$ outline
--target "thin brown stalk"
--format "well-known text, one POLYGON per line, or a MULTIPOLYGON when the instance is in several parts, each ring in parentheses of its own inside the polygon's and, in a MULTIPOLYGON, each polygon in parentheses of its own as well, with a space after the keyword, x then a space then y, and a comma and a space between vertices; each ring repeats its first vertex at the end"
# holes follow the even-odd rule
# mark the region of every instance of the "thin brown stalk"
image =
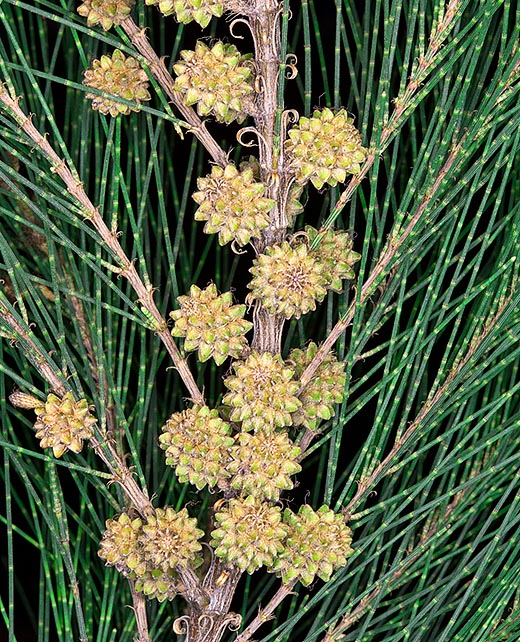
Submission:
POLYGON ((234 642, 247 642, 256 631, 261 626, 272 618, 272 614, 285 598, 291 594, 297 581, 293 581, 287 584, 282 584, 276 593, 269 602, 266 607, 260 609, 257 615, 244 631, 237 636, 234 642))
POLYGON ((224 166, 228 163, 227 155, 207 130, 205 124, 198 116, 193 108, 185 105, 179 93, 173 90, 174 80, 168 71, 163 61, 156 53, 150 44, 146 36, 146 30, 138 27, 132 18, 128 17, 121 22, 121 26, 130 39, 134 46, 144 58, 151 72, 168 97, 172 101, 187 123, 191 126, 190 130, 208 151, 215 163, 224 166))
POLYGON ((48 160, 52 172, 56 173, 64 182, 68 191, 76 201, 83 212, 85 218, 89 220, 100 236, 106 248, 116 259, 119 265, 112 268, 114 272, 127 279, 137 294, 139 303, 148 313, 154 324, 154 331, 160 338, 170 355, 175 366, 195 403, 204 405, 204 399, 185 361, 182 357, 168 329, 166 321, 162 316, 153 300, 154 288, 150 285, 145 285, 141 279, 132 261, 127 257, 118 240, 118 234, 116 230, 110 230, 103 220, 98 210, 90 200, 83 187, 82 183, 77 180, 75 173, 64 160, 59 157, 46 138, 34 126, 30 115, 25 114, 19 106, 19 100, 10 96, 3 84, 0 88, 0 101, 24 131, 48 160))
MULTIPOLYGON (((434 198, 438 190, 457 159, 462 146, 463 141, 460 141, 452 150, 445 163, 439 172, 432 187, 424 196, 416 212, 398 238, 390 237, 381 256, 355 300, 353 301, 344 317, 338 321, 318 350, 309 365, 303 373, 300 379, 300 393, 309 382, 316 370, 326 357, 333 345, 351 323, 357 306, 362 306, 374 293, 388 274, 395 266, 395 260, 404 243, 411 235, 421 220, 427 208, 434 198)), ((299 445, 303 453, 308 447, 315 434, 311 431, 307 430, 303 436, 299 445)))
POLYGON ((349 503, 342 511, 345 517, 345 521, 349 521, 354 511, 364 496, 371 492, 374 487, 390 470, 394 469, 396 456, 402 450, 409 447, 409 441, 419 430, 425 418, 437 410, 437 404, 450 398, 453 391, 453 386, 456 379, 473 357, 490 333, 496 326, 511 299, 506 299, 492 319, 488 321, 482 330, 474 339, 463 358, 451 369, 445 381, 426 401, 414 420, 396 440, 388 455, 380 462, 370 475, 360 481, 355 494, 349 503))

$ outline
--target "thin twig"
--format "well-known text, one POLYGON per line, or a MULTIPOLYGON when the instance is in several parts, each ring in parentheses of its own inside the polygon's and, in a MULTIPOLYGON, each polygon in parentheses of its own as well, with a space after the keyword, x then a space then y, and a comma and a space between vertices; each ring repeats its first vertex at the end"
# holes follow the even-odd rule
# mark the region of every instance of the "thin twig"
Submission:
POLYGON ((490 333, 496 326, 500 318, 510 302, 510 297, 505 299, 496 313, 487 323, 471 344, 463 358, 450 371, 445 381, 426 401, 414 420, 396 440, 388 455, 382 460, 368 477, 360 481, 355 494, 349 503, 342 511, 347 523, 364 495, 372 489, 388 471, 392 469, 397 453, 407 445, 413 435, 419 430, 425 417, 434 411, 438 403, 449 398, 452 391, 452 385, 456 378, 471 360, 476 352, 481 346, 490 333))
POLYGON ((145 285, 138 274, 133 262, 127 257, 118 240, 118 233, 109 229, 103 220, 98 210, 90 200, 83 187, 82 183, 75 178, 74 173, 64 160, 60 159, 46 138, 33 125, 31 116, 25 114, 18 104, 19 100, 10 96, 4 85, 0 85, 0 100, 18 123, 23 130, 42 152, 50 163, 51 171, 57 174, 64 182, 68 191, 78 203, 84 214, 99 234, 107 248, 120 264, 113 268, 114 272, 127 279, 138 296, 139 302, 149 314, 154 323, 154 329, 167 349, 180 376, 187 388, 193 401, 204 406, 204 399, 185 361, 182 357, 168 329, 167 324, 153 300, 153 288, 145 285))
POLYGON ((185 119, 191 126, 190 130, 203 145, 217 164, 223 167, 229 163, 227 155, 207 130, 204 123, 198 116, 192 107, 187 106, 183 103, 181 95, 173 89, 174 80, 166 68, 163 61, 152 48, 146 36, 145 29, 140 29, 130 16, 121 22, 121 26, 135 47, 145 59, 152 73, 170 99, 185 119))
POLYGON ((271 599, 266 607, 260 609, 256 617, 241 634, 237 636, 235 642, 247 642, 256 631, 261 626, 272 618, 272 615, 275 610, 287 596, 291 594, 297 580, 294 580, 286 584, 281 585, 277 592, 271 599))

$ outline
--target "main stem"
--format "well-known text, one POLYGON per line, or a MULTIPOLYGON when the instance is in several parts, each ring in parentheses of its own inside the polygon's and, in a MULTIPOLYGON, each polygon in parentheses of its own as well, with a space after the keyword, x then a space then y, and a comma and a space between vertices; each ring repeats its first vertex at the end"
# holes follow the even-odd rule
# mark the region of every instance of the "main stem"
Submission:
MULTIPOLYGON (((282 241, 285 237, 287 225, 283 195, 284 191, 284 177, 280 171, 281 166, 280 152, 275 145, 277 134, 276 128, 278 87, 280 80, 281 47, 280 26, 281 7, 278 0, 264 0, 258 2, 248 16, 248 21, 254 41, 259 93, 256 106, 255 123, 259 136, 260 179, 268 186, 268 196, 276 203, 270 215, 272 220, 255 245, 256 252, 262 252, 269 246, 282 241)), ((257 302, 253 313, 254 333, 252 344, 253 349, 264 352, 281 353, 281 337, 284 324, 283 317, 271 315, 257 302)))

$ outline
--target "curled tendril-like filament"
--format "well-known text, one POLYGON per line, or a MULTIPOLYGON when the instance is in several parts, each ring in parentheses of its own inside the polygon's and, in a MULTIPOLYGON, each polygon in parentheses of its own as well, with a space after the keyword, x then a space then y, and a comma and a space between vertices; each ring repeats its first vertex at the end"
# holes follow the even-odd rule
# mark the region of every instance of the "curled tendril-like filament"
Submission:
POLYGON ((239 18, 241 17, 233 19, 229 28, 231 36, 237 39, 244 39, 244 36, 235 33, 235 28, 238 23, 242 23, 246 25, 253 38, 256 50, 256 42, 254 33, 249 22, 246 18, 239 18))
POLYGON ((285 64, 286 62, 286 79, 291 80, 295 79, 298 74, 297 64, 298 60, 296 55, 292 53, 288 53, 286 56, 285 64))
POLYGON ((249 126, 240 129, 237 133, 236 138, 239 143, 245 147, 254 147, 252 146, 263 144, 265 149, 267 147, 267 143, 265 139, 261 133, 253 126, 249 126), (258 140, 258 144, 252 141, 244 142, 243 135, 247 133, 251 133, 255 135, 258 140))
POLYGON ((295 109, 288 109, 283 111, 281 119, 281 134, 284 141, 287 136, 287 132, 289 127, 297 123, 300 117, 299 112, 295 109))
POLYGON ((177 618, 176 618, 173 624, 173 631, 178 635, 188 635, 190 627, 190 620, 189 616, 182 616, 177 618))

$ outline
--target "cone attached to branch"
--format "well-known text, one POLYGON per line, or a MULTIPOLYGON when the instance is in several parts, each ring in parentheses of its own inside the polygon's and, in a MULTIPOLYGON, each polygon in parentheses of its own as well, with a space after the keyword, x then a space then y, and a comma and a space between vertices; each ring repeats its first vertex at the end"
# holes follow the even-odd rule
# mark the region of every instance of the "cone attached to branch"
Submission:
POLYGON ((135 0, 84 0, 77 10, 78 14, 87 18, 87 25, 90 27, 100 24, 106 32, 114 26, 119 26, 124 19, 128 18, 135 4, 135 0))
POLYGON ((281 315, 287 319, 296 318, 316 308, 316 302, 321 302, 326 295, 327 275, 321 264, 309 250, 306 244, 300 244, 293 247, 286 241, 281 244, 268 247, 264 254, 260 254, 254 262, 250 272, 254 276, 248 286, 251 292, 245 301, 257 300, 270 314, 281 315))
POLYGON ((296 180, 299 184, 304 184, 310 181, 317 189, 321 189, 326 183, 332 186, 345 182, 347 175, 357 174, 360 170, 360 166, 367 156, 367 151, 362 145, 360 134, 353 124, 353 120, 343 108, 336 113, 327 108, 322 110, 315 110, 311 118, 301 117, 297 126, 290 129, 288 133, 289 137, 285 144, 285 148, 288 166, 294 171, 296 180))
POLYGON ((231 450, 231 461, 226 468, 232 476, 230 482, 232 488, 245 495, 251 495, 260 499, 271 500, 277 500, 282 490, 291 490, 294 486, 291 476, 301 472, 301 466, 296 462, 301 450, 296 446, 285 432, 271 432, 259 431, 253 434, 243 432, 237 435, 236 444, 231 450))
POLYGON ((207 485, 211 488, 216 486, 221 481, 229 477, 230 473, 226 472, 226 465, 230 459, 229 448, 235 443, 231 436, 231 428, 229 424, 219 418, 217 410, 210 410, 207 406, 201 407, 196 405, 184 411, 172 414, 162 429, 163 433, 159 438, 160 445, 166 452, 166 463, 174 467, 176 474, 181 482, 189 482, 193 484, 200 490, 207 485))
POLYGON ((174 90, 180 92, 186 105, 197 105, 197 111, 200 116, 213 116, 220 122, 229 123, 235 120, 242 122, 253 109, 252 95, 254 91, 254 82, 253 65, 248 56, 242 55, 236 47, 219 41, 210 48, 203 41, 198 41, 194 51, 188 50, 181 51, 181 60, 174 65, 174 70, 177 75, 174 85, 174 90))
POLYGON ((251 238, 258 238, 263 230, 268 226, 270 221, 269 212, 274 207, 274 201, 264 196, 267 189, 264 183, 254 180, 253 171, 250 167, 240 171, 231 163, 224 168, 213 166, 211 174, 197 180, 198 191, 193 194, 193 198, 199 206, 194 217, 197 221, 207 221, 203 231, 209 234, 217 233, 220 245, 224 245, 234 240, 238 245, 243 246, 250 242, 251 238))
POLYGON ((275 570, 284 583, 297 579, 306 587, 317 577, 327 582, 335 570, 345 565, 348 557, 352 554, 351 543, 351 530, 345 524, 341 515, 335 513, 328 507, 324 505, 315 512, 309 505, 303 505, 296 515, 287 508, 283 516, 288 533, 282 554, 278 557, 274 566, 271 570, 275 570))
POLYGON ((98 421, 90 412, 88 402, 84 399, 76 401, 70 391, 61 398, 51 392, 44 403, 33 397, 34 403, 30 406, 31 395, 24 395, 26 405, 21 406, 21 398, 19 403, 15 402, 15 392, 11 397, 11 401, 15 405, 28 408, 33 407, 38 419, 34 426, 41 448, 52 448, 55 456, 60 457, 68 450, 78 453, 82 450, 84 441, 93 437, 93 425, 98 421))
POLYGON ((139 63, 135 58, 127 57, 119 50, 115 50, 112 55, 104 55, 99 59, 94 60, 90 68, 85 71, 83 84, 91 88, 118 96, 126 100, 136 103, 135 105, 128 105, 111 98, 88 92, 85 96, 92 100, 92 108, 106 115, 116 116, 120 114, 127 115, 132 111, 139 111, 141 102, 150 100, 151 97, 148 90, 148 80, 146 72, 140 67, 139 63))
POLYGON ((213 16, 220 17, 223 15, 225 3, 221 0, 145 0, 147 5, 158 6, 161 13, 165 16, 175 14, 175 18, 180 22, 186 24, 194 21, 204 28, 208 25, 213 16))
MULTIPOLYGON (((345 364, 337 359, 331 350, 316 370, 309 384, 304 388, 299 397, 302 405, 293 415, 293 425, 298 426, 302 425, 311 430, 317 430, 320 421, 330 419, 334 414, 334 405, 343 402, 346 381, 345 364)), ((295 349, 290 352, 288 362, 294 366, 296 379, 299 379, 316 354, 318 347, 315 343, 311 342, 306 349, 295 349)))
POLYGON ((252 573, 263 565, 272 566, 276 558, 283 549, 283 541, 286 535, 286 527, 282 523, 281 507, 266 504, 251 496, 230 500, 228 505, 216 513, 215 517, 218 528, 212 532, 211 546, 215 549, 216 555, 227 563, 234 564, 243 571, 252 573))
POLYGON ((223 398, 223 403, 231 407, 230 421, 242 422, 242 431, 261 430, 272 430, 277 427, 290 426, 292 421, 291 416, 302 404, 295 395, 298 389, 298 383, 293 380, 294 371, 287 367, 280 356, 266 352, 261 353, 255 351, 244 361, 238 361, 233 364, 234 373, 223 380, 229 391, 223 398))
POLYGON ((190 286, 190 296, 178 296, 180 309, 171 312, 170 317, 176 322, 172 331, 173 336, 185 338, 184 347, 186 351, 198 350, 198 358, 202 363, 212 357, 219 366, 229 357, 238 358, 247 347, 248 343, 245 335, 252 327, 252 323, 243 319, 246 309, 245 305, 233 305, 230 291, 219 296, 215 284, 211 284, 203 290, 194 285, 190 286))

